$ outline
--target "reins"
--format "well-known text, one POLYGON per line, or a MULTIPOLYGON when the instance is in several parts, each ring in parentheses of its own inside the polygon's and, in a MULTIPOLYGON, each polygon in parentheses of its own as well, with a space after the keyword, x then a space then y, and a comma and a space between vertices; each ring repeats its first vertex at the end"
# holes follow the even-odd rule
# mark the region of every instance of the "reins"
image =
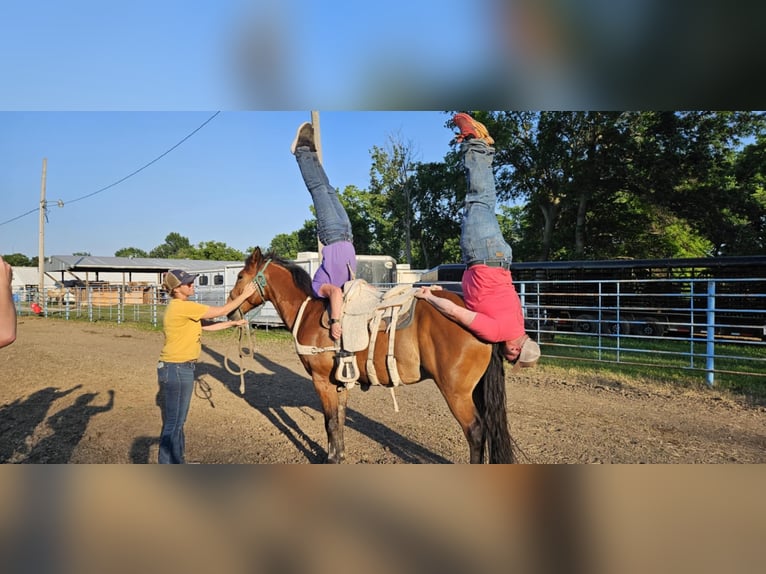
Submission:
POLYGON ((239 370, 235 371, 230 366, 229 352, 224 356, 224 365, 227 371, 231 374, 240 376, 240 394, 244 396, 245 390, 245 386, 244 377, 247 371, 255 372, 244 366, 244 361, 247 357, 254 358, 254 344, 248 320, 245 324, 238 327, 238 338, 237 342, 239 361, 239 370))
MULTIPOLYGON (((240 394, 244 396, 245 390, 245 384, 244 379, 245 375, 248 371, 255 372, 243 365, 244 361, 247 357, 254 358, 254 343, 249 323, 247 320, 244 325, 240 325, 238 329, 238 342, 237 340, 239 363, 239 370, 235 371, 229 365, 230 361, 228 352, 224 359, 224 366, 229 373, 240 377, 240 394)), ((263 267, 257 272, 252 281, 256 288, 263 302, 266 302, 265 293, 265 289, 267 282, 264 272, 273 259, 268 259, 263 267)), ((238 308, 237 310, 244 319, 244 316, 238 308)))

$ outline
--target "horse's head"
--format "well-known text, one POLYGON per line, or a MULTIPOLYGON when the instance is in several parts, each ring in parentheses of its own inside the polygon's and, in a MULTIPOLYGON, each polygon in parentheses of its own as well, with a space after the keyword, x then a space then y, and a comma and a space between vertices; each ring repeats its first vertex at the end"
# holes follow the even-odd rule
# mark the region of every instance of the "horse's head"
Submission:
MULTIPOLYGON (((246 300, 240 307, 238 311, 244 314, 267 301, 272 301, 278 307, 274 297, 289 299, 295 297, 301 303, 306 296, 312 296, 311 277, 303 268, 281 258, 273 252, 262 254, 260 248, 256 247, 252 254, 245 262, 244 268, 238 275, 237 281, 229 296, 229 300, 235 299, 242 291, 247 282, 253 282, 256 288, 255 293, 246 300)), ((236 310, 230 316, 230 318, 238 317, 236 310)))
POLYGON ((243 302, 239 309, 231 313, 229 317, 239 316, 238 313, 244 314, 268 300, 266 293, 267 282, 264 271, 272 260, 263 256, 259 247, 256 247, 251 255, 245 262, 245 266, 239 273, 235 284, 229 295, 230 301, 238 297, 242 292, 244 286, 249 282, 253 282, 256 286, 256 290, 254 294, 243 302))

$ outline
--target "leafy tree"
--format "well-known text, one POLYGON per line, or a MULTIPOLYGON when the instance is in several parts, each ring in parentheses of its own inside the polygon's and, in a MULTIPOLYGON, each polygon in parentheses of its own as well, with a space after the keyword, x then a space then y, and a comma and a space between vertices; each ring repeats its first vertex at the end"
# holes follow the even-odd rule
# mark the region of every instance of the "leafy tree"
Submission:
POLYGON ((457 162, 457 156, 454 154, 441 163, 418 164, 412 180, 412 203, 414 226, 413 266, 417 268, 430 268, 440 263, 459 262, 461 258, 459 246, 460 228, 460 209, 466 193, 465 177, 457 162))
POLYGON ((300 243, 299 236, 297 231, 294 231, 289 234, 283 233, 276 235, 271 241, 268 247, 268 251, 272 251, 287 259, 295 259, 299 250, 300 243))
MULTIPOLYGON (((13 254, 9 254, 3 255, 3 259, 10 265, 13 267, 29 267, 33 266, 32 261, 26 256, 20 253, 15 253, 13 254)), ((36 266, 38 262, 34 262, 34 266, 36 266)))
POLYGON ((179 255, 184 258, 202 260, 235 261, 239 261, 244 259, 244 254, 240 251, 225 244, 226 243, 215 241, 200 242, 196 247, 180 250, 179 255))
POLYGON ((756 138, 754 143, 747 145, 738 156, 734 165, 734 171, 737 184, 737 200, 729 203, 725 209, 726 218, 724 225, 728 228, 727 239, 728 243, 718 245, 718 251, 723 254, 736 253, 745 255, 766 253, 766 135, 762 131, 756 138))
POLYGON ((75 252, 71 254, 74 256, 91 256, 91 253, 87 252, 75 252))
POLYGON ((130 257, 145 258, 149 256, 144 250, 134 247, 125 247, 127 248, 122 248, 116 251, 114 255, 116 257, 130 257))
POLYGON ((183 251, 189 253, 191 249, 191 245, 189 239, 175 232, 172 232, 167 235, 163 244, 156 247, 149 252, 149 257, 162 258, 184 258, 183 251))
POLYGON ((675 257, 712 254, 720 244, 730 243, 734 230, 741 230, 749 220, 743 207, 756 205, 747 200, 753 196, 738 186, 735 170, 739 141, 759 131, 763 115, 749 112, 702 112, 478 112, 475 117, 487 124, 496 141, 495 165, 500 199, 511 198, 524 206, 520 246, 513 245, 515 253, 538 254, 540 259, 608 258, 619 257, 675 257))

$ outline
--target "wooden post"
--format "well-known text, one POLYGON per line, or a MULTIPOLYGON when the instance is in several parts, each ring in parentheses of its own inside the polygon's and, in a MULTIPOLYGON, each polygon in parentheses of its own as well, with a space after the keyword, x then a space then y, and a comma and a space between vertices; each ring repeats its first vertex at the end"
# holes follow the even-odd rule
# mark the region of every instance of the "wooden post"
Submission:
POLYGON ((46 205, 46 186, 47 158, 43 158, 42 170, 41 191, 39 213, 39 234, 38 257, 38 270, 39 274, 38 293, 38 305, 44 306, 45 297, 44 288, 44 232, 46 205))

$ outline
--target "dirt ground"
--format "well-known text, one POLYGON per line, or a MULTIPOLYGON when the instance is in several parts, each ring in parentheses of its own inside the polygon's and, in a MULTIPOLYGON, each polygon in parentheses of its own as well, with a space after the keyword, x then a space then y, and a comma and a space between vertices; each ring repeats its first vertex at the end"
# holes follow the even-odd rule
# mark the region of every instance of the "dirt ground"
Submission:
MULTIPOLYGON (((160 418, 157 397, 156 365, 163 334, 115 324, 72 322, 26 317, 20 319, 17 341, 0 352, 0 463, 156 463, 160 418)), ((766 463, 766 407, 750 405, 714 390, 693 390, 601 376, 579 374, 541 363, 538 368, 506 373, 510 429, 524 463, 766 463)), ((322 463, 326 453, 326 437, 318 398, 289 340, 269 340, 256 332, 254 357, 246 359, 245 394, 240 394, 240 377, 225 369, 225 357, 237 357, 236 332, 203 334, 203 352, 197 373, 199 381, 186 426, 187 460, 205 463, 322 463)), ((396 413, 389 389, 374 387, 364 393, 358 385, 350 393, 346 435, 347 463, 465 463, 469 453, 463 435, 432 380, 396 389, 400 411, 396 413)))

